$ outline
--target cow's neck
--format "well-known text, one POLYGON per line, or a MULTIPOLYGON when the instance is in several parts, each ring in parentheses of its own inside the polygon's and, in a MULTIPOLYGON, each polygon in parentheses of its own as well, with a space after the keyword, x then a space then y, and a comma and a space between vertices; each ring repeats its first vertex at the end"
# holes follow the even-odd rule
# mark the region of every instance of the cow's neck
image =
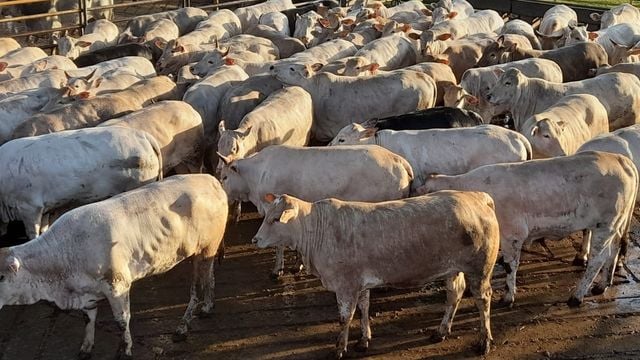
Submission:
POLYGON ((32 304, 42 300, 53 302, 62 309, 74 309, 74 302, 73 291, 68 286, 71 268, 66 262, 64 251, 61 246, 55 246, 56 241, 39 238, 13 248, 13 254, 20 262, 21 279, 17 289, 20 295, 16 300, 16 304, 32 304))
MULTIPOLYGON (((302 258, 304 264, 315 276, 320 276, 315 266, 317 263, 317 256, 320 252, 318 251, 325 248, 325 231, 333 225, 329 223, 327 213, 326 204, 301 203, 298 207, 298 216, 301 226, 300 236, 294 240, 293 248, 298 251, 302 258)), ((325 253, 323 256, 329 255, 325 253)))
POLYGON ((527 119, 535 114, 544 110, 551 104, 547 104, 546 99, 558 99, 562 97, 564 93, 561 91, 562 83, 559 87, 552 83, 539 79, 528 78, 524 83, 519 85, 513 98, 510 107, 515 123, 516 129, 520 130, 522 125, 527 119))

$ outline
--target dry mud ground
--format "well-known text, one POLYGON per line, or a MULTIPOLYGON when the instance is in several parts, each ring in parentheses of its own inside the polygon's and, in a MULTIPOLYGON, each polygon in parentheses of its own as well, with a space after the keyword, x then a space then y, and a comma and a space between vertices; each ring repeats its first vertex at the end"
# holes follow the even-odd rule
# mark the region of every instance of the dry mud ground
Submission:
MULTIPOLYGON (((322 359, 331 354, 338 329, 336 302, 333 294, 325 291, 315 277, 287 275, 280 281, 272 281, 268 276, 273 263, 273 250, 258 250, 249 243, 259 224, 259 220, 246 220, 228 239, 226 257, 216 271, 216 307, 214 317, 194 320, 191 335, 185 343, 172 343, 171 335, 185 309, 189 294, 190 264, 183 263, 169 273, 135 283, 132 293, 132 328, 135 359, 322 359)), ((487 359, 640 359, 640 291, 638 287, 640 272, 640 225, 635 223, 628 265, 629 269, 604 296, 588 297, 581 310, 570 309, 564 304, 584 269, 570 265, 579 243, 579 236, 549 243, 553 257, 536 244, 526 252, 518 277, 519 292, 513 309, 495 307, 501 291, 494 291, 494 307, 491 318, 495 345, 487 359)), ((473 347, 478 331, 478 315, 471 299, 465 297, 454 322, 452 336, 442 343, 432 344, 428 339, 440 321, 444 310, 445 292, 439 283, 422 289, 404 290, 377 290, 372 293, 371 306, 373 340, 367 356, 354 353, 351 348, 359 336, 358 314, 351 328, 350 358, 393 359, 461 359, 474 357, 473 347)), ((0 359, 74 359, 82 341, 84 322, 80 313, 59 311, 46 304, 6 307, 0 311, 0 359)), ((114 359, 120 335, 106 302, 102 302, 99 310, 93 359, 114 359)), ((498 265, 494 278, 494 290, 503 288, 504 273, 498 265)), ((289 252, 286 265, 293 266, 292 256, 289 252)))

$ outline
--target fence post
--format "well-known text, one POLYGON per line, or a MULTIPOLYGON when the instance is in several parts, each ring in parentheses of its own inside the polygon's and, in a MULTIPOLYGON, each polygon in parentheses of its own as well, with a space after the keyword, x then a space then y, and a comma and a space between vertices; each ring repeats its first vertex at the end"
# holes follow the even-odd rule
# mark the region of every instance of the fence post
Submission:
POLYGON ((87 10, 86 1, 88 0, 78 0, 79 16, 79 21, 78 25, 80 26, 80 35, 84 35, 85 28, 87 23, 87 10))

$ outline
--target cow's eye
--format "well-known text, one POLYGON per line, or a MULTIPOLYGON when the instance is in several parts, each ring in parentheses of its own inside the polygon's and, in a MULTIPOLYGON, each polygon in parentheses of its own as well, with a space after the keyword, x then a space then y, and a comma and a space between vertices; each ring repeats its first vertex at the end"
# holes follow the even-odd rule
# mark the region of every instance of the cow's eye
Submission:
POLYGON ((227 176, 223 176, 222 179, 224 181, 228 180, 227 179, 227 176))
POLYGON ((547 134, 543 135, 544 138, 549 138, 551 137, 547 134))
POLYGON ((79 85, 75 84, 77 85, 74 85, 75 88, 79 88, 79 85))
POLYGON ((295 71, 293 67, 290 67, 290 71, 293 71, 291 72, 295 71))
POLYGON ((507 86, 510 86, 511 84, 511 82, 505 82, 506 87, 507 86))
POLYGON ((346 141, 343 139, 339 139, 338 141, 339 143, 343 143, 346 141))
POLYGON ((0 275, 0 282, 4 281, 5 280, 5 276, 4 275, 0 275))
POLYGON ((275 218, 273 221, 273 223, 280 223, 280 219, 279 218, 275 218))
POLYGON ((495 53, 494 53, 490 54, 490 56, 491 58, 495 58, 496 57, 495 53))
POLYGON ((211 65, 214 63, 212 62, 214 61, 210 60, 209 59, 208 64, 212 64, 211 65))

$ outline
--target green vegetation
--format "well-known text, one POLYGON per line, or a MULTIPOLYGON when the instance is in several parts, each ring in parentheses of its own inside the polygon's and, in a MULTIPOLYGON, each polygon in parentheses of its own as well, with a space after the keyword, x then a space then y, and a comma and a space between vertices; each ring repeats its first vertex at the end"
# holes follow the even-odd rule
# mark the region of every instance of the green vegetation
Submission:
POLYGON ((552 3, 563 3, 573 5, 580 5, 588 7, 592 7, 609 8, 620 4, 627 3, 631 3, 635 6, 640 6, 640 1, 618 0, 558 0, 543 0, 552 3))

